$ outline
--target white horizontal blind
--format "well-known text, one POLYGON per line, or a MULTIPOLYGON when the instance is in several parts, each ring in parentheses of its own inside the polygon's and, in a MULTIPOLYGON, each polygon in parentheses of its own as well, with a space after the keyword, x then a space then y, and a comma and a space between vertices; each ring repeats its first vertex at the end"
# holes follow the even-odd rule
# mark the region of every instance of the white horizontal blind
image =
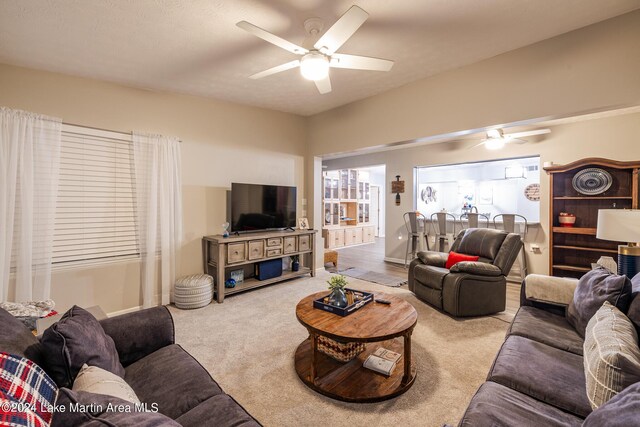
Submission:
POLYGON ((60 175, 56 213, 53 249, 53 265, 92 261, 109 261, 119 258, 139 255, 137 241, 132 141, 129 135, 63 124, 60 164, 60 175))

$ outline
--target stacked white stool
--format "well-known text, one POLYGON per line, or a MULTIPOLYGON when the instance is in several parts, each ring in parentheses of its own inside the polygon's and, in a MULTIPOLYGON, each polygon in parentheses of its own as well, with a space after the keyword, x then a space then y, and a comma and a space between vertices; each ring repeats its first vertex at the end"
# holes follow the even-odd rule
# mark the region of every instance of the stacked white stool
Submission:
POLYGON ((198 274, 181 277, 176 281, 174 291, 174 302, 177 308, 184 309, 194 309, 207 306, 212 300, 213 296, 213 277, 205 274, 198 274))

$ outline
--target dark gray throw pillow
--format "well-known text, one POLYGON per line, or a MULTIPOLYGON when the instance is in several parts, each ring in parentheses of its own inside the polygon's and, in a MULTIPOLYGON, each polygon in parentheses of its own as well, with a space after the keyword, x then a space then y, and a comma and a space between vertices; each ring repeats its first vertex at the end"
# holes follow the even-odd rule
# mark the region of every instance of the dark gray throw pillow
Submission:
POLYGON ((59 386, 71 388, 76 376, 84 364, 99 367, 124 378, 125 372, 118 355, 113 339, 106 334, 100 324, 92 314, 78 306, 74 306, 65 313, 59 321, 54 324, 45 331, 41 340, 45 356, 45 370, 59 386))
POLYGON ((621 427, 638 426, 640 417, 640 383, 634 383, 612 398, 606 403, 595 410, 587 416, 582 425, 584 427, 621 427))
POLYGON ((640 336, 640 272, 631 279, 632 289, 631 301, 628 309, 627 316, 633 323, 639 336, 640 336))
POLYGON ((606 301, 615 306, 624 313, 627 313, 630 301, 631 293, 631 281, 625 276, 621 276, 614 274, 603 268, 597 268, 586 273, 579 281, 566 313, 567 320, 573 326, 580 336, 584 337, 587 324, 591 318, 602 305, 606 301))

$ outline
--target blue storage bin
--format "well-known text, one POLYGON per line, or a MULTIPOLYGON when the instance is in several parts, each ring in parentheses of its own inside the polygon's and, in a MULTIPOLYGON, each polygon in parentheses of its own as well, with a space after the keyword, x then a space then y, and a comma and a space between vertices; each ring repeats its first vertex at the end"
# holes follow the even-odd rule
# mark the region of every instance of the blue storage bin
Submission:
POLYGON ((265 261, 257 263, 256 266, 255 277, 259 280, 265 280, 281 276, 282 274, 282 259, 275 259, 273 260, 265 261))

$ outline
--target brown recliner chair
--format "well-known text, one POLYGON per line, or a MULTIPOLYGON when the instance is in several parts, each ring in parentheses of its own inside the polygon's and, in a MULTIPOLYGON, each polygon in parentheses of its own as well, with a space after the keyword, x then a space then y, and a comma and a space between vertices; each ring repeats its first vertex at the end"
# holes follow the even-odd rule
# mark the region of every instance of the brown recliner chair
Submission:
POLYGON ((506 278, 523 244, 520 235, 499 230, 491 229, 470 228, 462 231, 458 234, 450 250, 456 252, 480 257, 477 262, 459 262, 449 269, 444 268, 449 254, 435 251, 419 252, 409 266, 408 287, 417 297, 442 310, 456 317, 478 316, 496 313, 504 310, 506 305, 506 278))

